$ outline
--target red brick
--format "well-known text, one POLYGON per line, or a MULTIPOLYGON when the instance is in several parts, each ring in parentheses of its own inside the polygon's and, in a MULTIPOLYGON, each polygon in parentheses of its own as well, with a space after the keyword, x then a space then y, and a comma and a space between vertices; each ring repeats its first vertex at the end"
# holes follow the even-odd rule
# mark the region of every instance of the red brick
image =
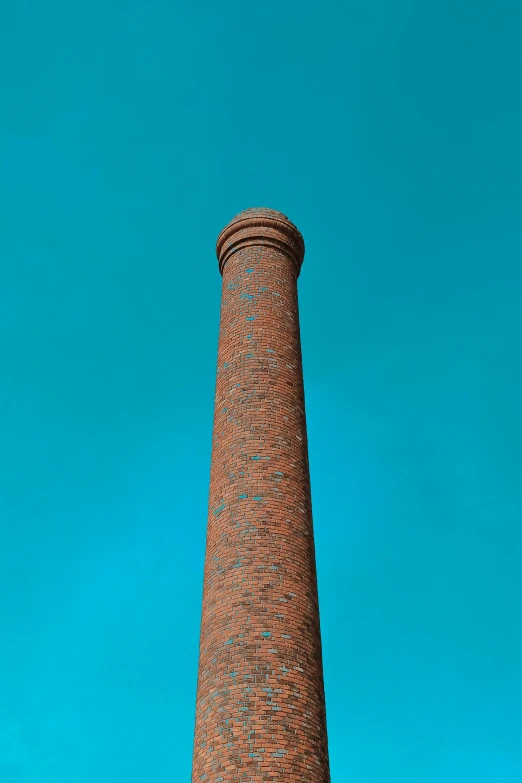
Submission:
POLYGON ((218 237, 217 253, 223 280, 208 520, 192 781, 196 783, 262 783, 326 783, 330 781, 304 399, 297 290, 297 280, 304 255, 304 243, 296 227, 281 213, 262 208, 246 210, 234 218, 218 237))

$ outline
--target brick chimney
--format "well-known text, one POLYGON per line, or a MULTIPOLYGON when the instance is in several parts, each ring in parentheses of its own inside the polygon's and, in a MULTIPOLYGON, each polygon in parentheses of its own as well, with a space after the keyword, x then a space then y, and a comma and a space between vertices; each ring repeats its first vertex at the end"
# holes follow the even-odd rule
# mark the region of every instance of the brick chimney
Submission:
POLYGON ((328 755, 321 646, 299 324, 297 281, 304 255, 303 236, 284 215, 271 209, 253 208, 240 213, 221 232, 216 245, 222 280, 222 294, 201 633, 192 782, 197 783, 330 783, 328 755))

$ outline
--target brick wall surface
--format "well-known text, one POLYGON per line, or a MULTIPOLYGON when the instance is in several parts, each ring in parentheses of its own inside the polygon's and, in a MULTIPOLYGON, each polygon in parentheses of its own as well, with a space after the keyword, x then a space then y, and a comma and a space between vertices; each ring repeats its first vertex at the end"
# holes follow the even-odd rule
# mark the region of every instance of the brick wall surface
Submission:
POLYGON ((217 250, 222 277, 222 295, 201 634, 192 782, 197 783, 262 783, 330 783, 321 650, 296 282, 305 250, 301 235, 283 214, 267 209, 253 209, 240 213, 219 235, 217 250))

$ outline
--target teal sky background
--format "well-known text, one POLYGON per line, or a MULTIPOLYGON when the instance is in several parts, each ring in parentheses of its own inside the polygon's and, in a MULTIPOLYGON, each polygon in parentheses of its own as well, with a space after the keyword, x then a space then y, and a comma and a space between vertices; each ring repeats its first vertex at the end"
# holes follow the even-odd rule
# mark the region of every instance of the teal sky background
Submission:
POLYGON ((333 783, 515 783, 522 780, 522 412, 521 336, 522 250, 522 4, 517 0, 370 0, 342 3, 128 0, 16 1, 0 11, 0 368, 0 780, 4 783, 165 783, 190 779, 220 294, 214 241, 224 224, 245 207, 268 206, 284 212, 301 228, 307 247, 299 288, 331 760, 333 783))

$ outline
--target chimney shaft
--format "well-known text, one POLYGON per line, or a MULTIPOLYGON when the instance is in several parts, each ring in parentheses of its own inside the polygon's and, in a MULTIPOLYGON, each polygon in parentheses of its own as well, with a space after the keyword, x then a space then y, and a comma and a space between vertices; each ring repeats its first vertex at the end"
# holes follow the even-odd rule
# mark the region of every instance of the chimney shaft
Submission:
POLYGON ((304 255, 304 241, 296 228, 282 213, 262 208, 243 211, 227 225, 218 238, 217 253, 223 279, 202 616, 192 782, 197 783, 265 783, 330 783, 328 756, 322 663, 298 309, 297 280, 304 255))

